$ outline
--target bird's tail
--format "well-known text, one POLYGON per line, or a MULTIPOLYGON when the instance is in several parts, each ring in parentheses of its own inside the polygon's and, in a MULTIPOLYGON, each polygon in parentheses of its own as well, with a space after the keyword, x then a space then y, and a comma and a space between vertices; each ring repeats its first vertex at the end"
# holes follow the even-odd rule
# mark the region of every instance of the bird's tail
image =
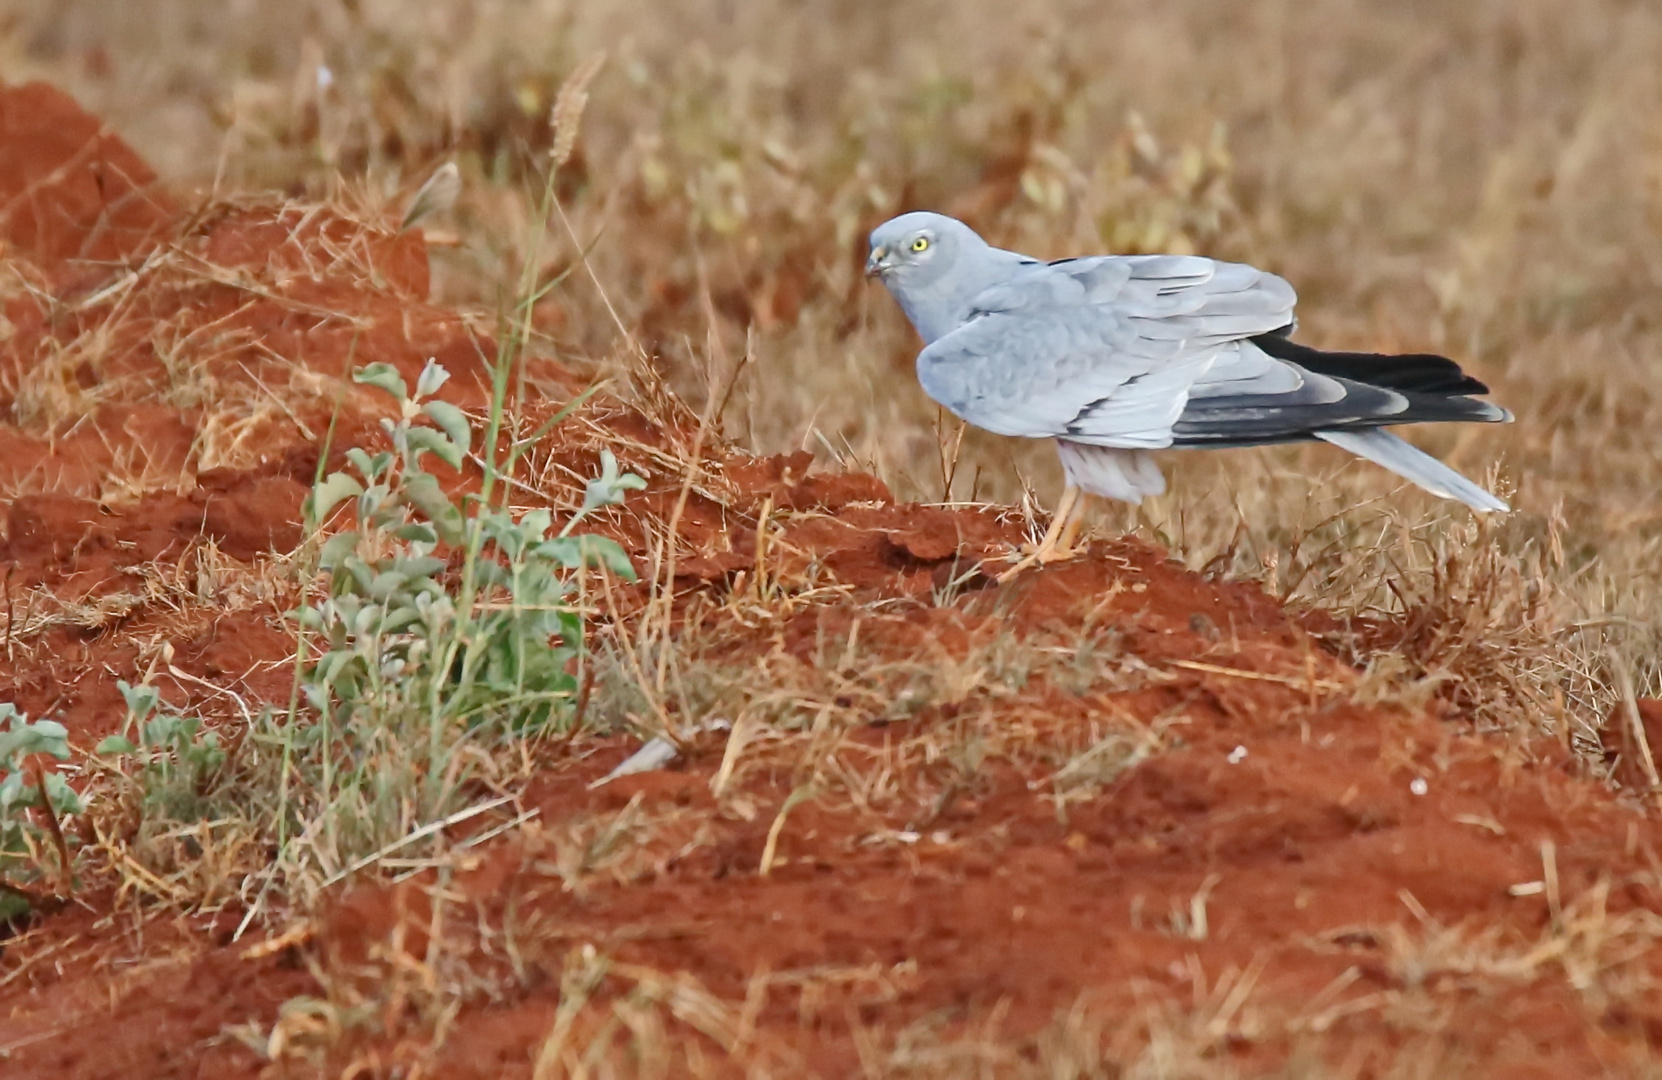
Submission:
POLYGON ((1387 469, 1440 497, 1459 501, 1478 512, 1509 512, 1508 504, 1443 463, 1382 428, 1313 432, 1317 437, 1387 469))

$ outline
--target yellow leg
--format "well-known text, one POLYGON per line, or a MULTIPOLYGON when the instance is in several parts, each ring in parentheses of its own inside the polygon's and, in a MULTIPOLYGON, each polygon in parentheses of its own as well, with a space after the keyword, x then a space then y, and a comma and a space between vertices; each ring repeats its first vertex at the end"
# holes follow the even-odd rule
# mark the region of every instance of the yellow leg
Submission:
POLYGON ((1082 491, 1070 483, 1065 488, 1047 529, 1040 542, 1011 567, 997 577, 1001 583, 1032 566, 1072 558, 1077 552, 1072 548, 1082 522, 1076 515, 1082 504, 1082 491))
POLYGON ((1083 553, 1082 549, 1076 545, 1085 523, 1084 511, 1086 504, 1083 494, 1081 494, 1060 539, 1056 556, 1060 558, 1073 558, 1083 553))

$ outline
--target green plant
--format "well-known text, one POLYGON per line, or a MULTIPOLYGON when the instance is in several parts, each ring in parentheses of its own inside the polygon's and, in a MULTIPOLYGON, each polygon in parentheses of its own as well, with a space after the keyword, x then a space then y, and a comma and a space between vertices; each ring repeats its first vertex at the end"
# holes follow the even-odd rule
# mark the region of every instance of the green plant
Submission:
MULTIPOLYGON (((372 453, 357 446, 346 451, 347 468, 318 478, 305 508, 315 535, 337 510, 347 509, 349 527, 328 537, 316 552, 324 594, 291 613, 300 631, 294 707, 262 709, 233 748, 199 719, 168 708, 153 686, 118 683, 129 710, 125 730, 99 743, 127 797, 110 804, 139 812, 127 854, 155 880, 173 881, 177 896, 200 896, 230 874, 253 872, 246 853, 277 847, 266 877, 308 889, 435 835, 447 816, 460 812, 473 777, 502 774, 487 754, 572 722, 581 684, 585 625, 578 591, 581 571, 597 566, 630 581, 634 570, 618 543, 574 532, 583 519, 645 485, 605 450, 581 506, 557 532, 548 509, 515 512, 482 496, 453 498, 426 466, 430 456, 460 469, 475 437, 468 418, 458 407, 433 398, 448 376, 430 360, 412 391, 393 368, 374 364, 355 373, 356 381, 385 391, 397 403, 397 418, 383 421, 391 448, 372 453), (196 865, 211 846, 226 862, 204 877, 196 865)), ((61 727, 42 722, 28 746, 67 756, 61 727)), ((511 468, 512 457, 500 464, 486 463, 487 482, 511 468)), ((63 781, 49 773, 48 790, 63 781)))
POLYGON ((303 627, 320 635, 325 649, 302 679, 310 705, 346 725, 363 709, 374 723, 414 707, 435 719, 456 716, 472 727, 494 721, 515 732, 536 731, 561 717, 578 692, 573 666, 582 651, 583 618, 571 599, 575 572, 596 564, 632 581, 633 567, 616 542, 572 532, 592 510, 617 502, 645 482, 620 470, 609 450, 602 453, 602 474, 589 483, 583 508, 553 536, 551 512, 537 508, 517 516, 505 507, 477 505, 466 515, 422 464, 428 453, 459 469, 471 442, 471 427, 459 408, 431 397, 449 376, 430 360, 412 393, 394 368, 373 364, 354 377, 391 395, 401 407, 400 419, 384 422, 394 448, 373 455, 357 447, 346 452, 352 471, 333 472, 316 486, 308 512, 317 520, 351 498, 356 526, 327 540, 318 563, 330 575, 327 598, 297 613, 303 627), (450 561, 436 553, 443 547, 464 556, 456 592, 445 586, 450 561), (436 427, 415 425, 417 416, 429 418, 436 427))
POLYGON ((228 756, 218 733, 205 729, 201 718, 185 716, 163 706, 158 690, 149 684, 134 686, 118 679, 118 687, 129 709, 126 734, 108 736, 94 748, 98 755, 132 757, 137 770, 124 773, 137 789, 144 817, 172 822, 194 822, 211 814, 212 802, 224 778, 228 756))
POLYGON ((66 727, 54 720, 31 721, 11 703, 0 703, 0 797, 0 922, 28 913, 34 903, 33 885, 47 876, 47 847, 55 847, 60 865, 55 868, 57 876, 69 873, 62 861, 68 853, 62 823, 67 816, 84 812, 83 798, 59 772, 40 769, 31 779, 24 760, 32 754, 45 754, 61 761, 70 756, 66 727), (42 815, 47 819, 44 828, 39 819, 42 815))
POLYGON ((335 877, 378 853, 413 841, 458 808, 458 798, 490 750, 568 724, 575 716, 583 657, 584 623, 578 589, 582 570, 598 566, 631 581, 634 568, 615 541, 574 533, 583 519, 645 484, 602 451, 600 475, 589 482, 582 507, 556 532, 549 510, 514 511, 491 500, 512 460, 498 462, 493 451, 506 384, 498 384, 483 447, 484 483, 478 496, 453 497, 426 464, 434 458, 459 471, 470 457, 474 429, 461 409, 434 397, 449 375, 430 360, 413 389, 388 365, 371 365, 355 373, 356 382, 382 390, 397 403, 397 416, 383 421, 391 448, 372 453, 357 446, 346 451, 347 468, 319 478, 305 508, 314 533, 338 510, 347 509, 350 527, 327 538, 317 553, 324 595, 293 613, 303 633, 295 708, 262 716, 250 732, 248 769, 275 773, 253 787, 273 791, 276 805, 258 811, 274 828, 280 848, 296 840, 312 854, 288 847, 289 854, 335 877))

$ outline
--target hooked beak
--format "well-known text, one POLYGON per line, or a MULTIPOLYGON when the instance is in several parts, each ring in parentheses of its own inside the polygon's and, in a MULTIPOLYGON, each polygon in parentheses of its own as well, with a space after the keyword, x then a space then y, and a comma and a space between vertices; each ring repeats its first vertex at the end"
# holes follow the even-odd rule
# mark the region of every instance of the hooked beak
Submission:
POLYGON ((886 247, 879 246, 872 249, 865 266, 865 272, 868 277, 880 276, 892 267, 892 263, 888 259, 888 251, 886 247))

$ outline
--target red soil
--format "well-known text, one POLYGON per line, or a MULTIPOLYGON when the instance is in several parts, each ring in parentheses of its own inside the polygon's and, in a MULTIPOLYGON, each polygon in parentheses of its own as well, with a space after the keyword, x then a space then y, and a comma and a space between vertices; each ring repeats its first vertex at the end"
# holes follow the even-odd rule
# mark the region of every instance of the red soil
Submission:
POLYGON ((138 253, 177 216, 164 196, 152 188, 156 175, 139 156, 61 92, 43 83, 33 83, 6 90, 0 98, 0 144, 6 151, 0 162, 0 225, 10 257, 22 256, 53 267, 61 279, 74 274, 85 263, 124 260, 138 253))
MULTIPOLYGON (((237 916, 148 916, 127 898, 96 894, 35 924, 0 957, 0 1053, 7 1078, 310 1075, 312 1065, 276 1073, 223 1029, 250 1021, 269 1032, 283 1001, 361 983, 392 1003, 321 1053, 319 1075, 524 1077, 553 1024, 567 951, 589 941, 621 965, 597 987, 598 999, 620 999, 655 972, 684 974, 746 1015, 745 1055, 783 1075, 858 1076, 863 1035, 928 1020, 942 1036, 997 1035, 1018 1054, 1083 995, 1117 1023, 1181 1005, 1214 1022, 1211 1052, 1249 1073, 1286 1060, 1296 1017, 1326 1057, 1373 1076, 1403 1052, 1490 1077, 1621 1075, 1662 1033, 1662 1000, 1635 994, 1608 1005, 1568 975, 1571 953, 1639 974, 1658 966, 1622 929, 1660 911, 1657 820, 1587 775, 1557 744, 1500 740, 1439 711, 1358 704, 1358 674, 1315 644, 1321 621, 1290 615, 1253 585, 1213 583, 1128 540, 1001 586, 973 574, 955 603, 931 598, 1019 532, 994 513, 898 505, 872 477, 809 474, 807 456, 758 460, 719 450, 681 515, 680 587, 714 597, 754 581, 762 514, 774 513, 765 570, 776 583, 818 577, 843 591, 759 627, 722 623, 725 661, 772 656, 783 673, 813 665, 858 622, 862 656, 944 666, 1007 635, 1060 647, 1114 649, 1147 674, 1120 689, 1076 691, 1044 672, 1006 694, 938 695, 912 716, 873 711, 849 744, 894 767, 908 794, 886 811, 813 798, 790 810, 768 875, 757 873, 770 830, 799 778, 787 767, 747 771, 735 796, 711 796, 725 737, 704 735, 677 769, 586 787, 630 751, 624 740, 586 741, 557 750, 527 799, 538 820, 482 849, 443 914, 445 939, 492 988, 467 1003, 435 1052, 419 1013, 433 903, 423 881, 364 884, 333 902, 309 935, 270 951, 229 940, 237 916), (1064 759, 1033 750, 965 773, 914 748, 990 717, 1077 753, 1113 724, 1168 725, 1161 750, 1062 807, 1049 779, 1064 759), (665 818, 627 865, 568 887, 554 869, 564 830, 627 813, 665 818), (528 975, 480 928, 518 927, 528 975), (1543 951, 1507 973, 1470 959, 1524 954, 1543 951), (1241 971, 1254 981, 1244 1010, 1224 1005, 1241 971), (1544 880, 1543 857, 1555 860, 1557 892, 1519 886, 1544 880)), ((292 643, 273 610, 176 613, 146 602, 138 583, 145 566, 199 568, 291 550, 323 433, 341 398, 335 445, 372 439, 377 401, 336 381, 354 365, 384 359, 412 376, 429 355, 451 368, 453 400, 477 405, 481 337, 459 316, 428 304, 423 242, 323 212, 256 203, 190 216, 172 211, 135 155, 55 92, 34 85, 0 92, 0 236, 17 271, 49 290, 9 295, 0 343, 0 402, 15 416, 21 387, 52 363, 92 402, 84 420, 0 424, 0 489, 11 493, 0 550, 9 601, 49 593, 82 613, 42 632, 0 676, 0 699, 65 721, 83 750, 121 720, 115 678, 134 678, 160 640, 173 647, 167 697, 229 720, 235 715, 197 679, 259 700, 286 697, 292 643), (307 380, 319 387, 305 413, 248 406, 249 428, 213 468, 200 465, 208 411, 195 397, 307 380), (213 387, 179 393, 170 365, 208 371, 213 387)), ((684 492, 647 452, 693 440, 604 401, 551 435, 544 458, 586 471, 607 441, 653 481, 634 509, 666 519, 684 492)), ((638 518, 621 516, 614 532, 644 556, 638 518)), ((702 1057, 715 1075, 725 1055, 710 1041, 702 1057)))

